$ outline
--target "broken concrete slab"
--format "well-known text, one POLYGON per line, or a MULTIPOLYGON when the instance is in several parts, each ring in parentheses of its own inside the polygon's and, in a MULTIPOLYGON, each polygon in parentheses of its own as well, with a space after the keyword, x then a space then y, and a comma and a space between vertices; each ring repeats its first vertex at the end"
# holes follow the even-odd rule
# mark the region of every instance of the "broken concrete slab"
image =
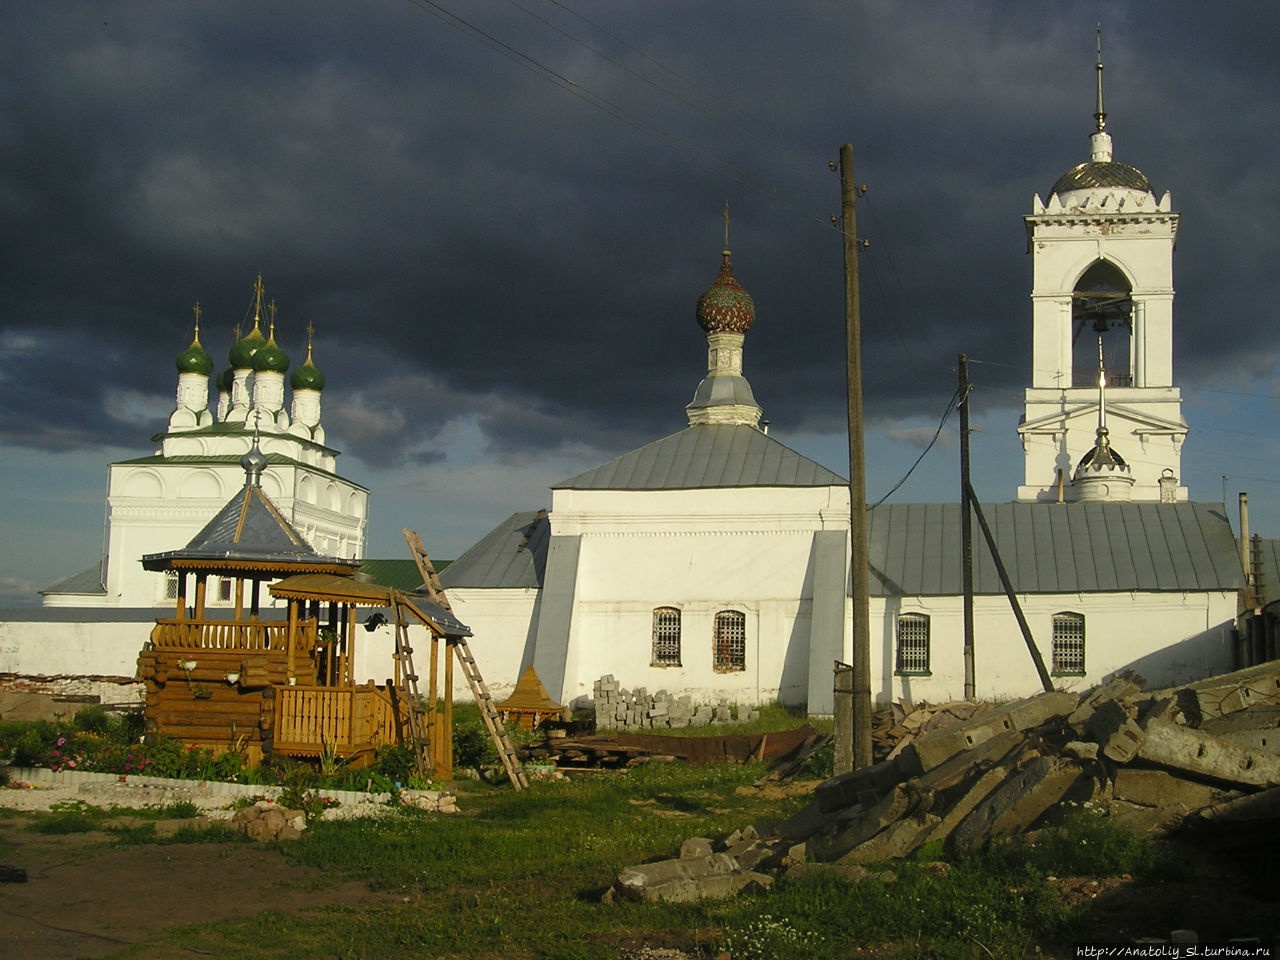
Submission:
POLYGON ((900 759, 914 767, 910 772, 914 775, 927 772, 960 753, 1002 734, 1012 731, 1026 731, 1058 717, 1065 717, 1075 709, 1077 701, 1076 695, 1063 691, 1048 691, 1007 705, 997 710, 976 716, 953 727, 934 731, 918 738, 900 755, 900 759))
POLYGON ((1086 773, 1076 762, 1042 756, 1035 758, 1014 772, 994 791, 974 808, 949 835, 948 844, 954 852, 962 854, 975 850, 986 840, 1014 833, 1027 828, 1060 799, 1086 773))
POLYGON ((1137 755, 1145 736, 1144 729, 1135 721, 1133 708, 1114 700, 1098 703, 1085 725, 1087 734, 1098 744, 1102 755, 1117 763, 1126 764, 1137 755))
POLYGON ((1174 807, 1181 814, 1218 802, 1223 799, 1225 791, 1197 781, 1176 777, 1164 770, 1123 767, 1115 771, 1112 789, 1112 798, 1147 807, 1174 807))
POLYGON ((773 878, 767 875, 750 871, 741 871, 728 874, 719 874, 696 878, 683 877, 650 886, 622 889, 629 898, 647 902, 688 903, 704 899, 720 899, 735 895, 748 887, 767 888, 772 884, 773 878))
POLYGON ((867 793, 877 798, 913 774, 913 770, 897 758, 877 763, 868 767, 835 776, 825 781, 815 789, 815 799, 824 811, 833 811, 862 801, 867 793))
POLYGON ((703 858, 709 856, 714 852, 712 842, 709 838, 697 837, 691 837, 682 842, 678 859, 685 860, 703 858))
POLYGON ((1263 664, 1226 674, 1222 674, 1166 691, 1162 691, 1160 695, 1174 696, 1188 691, 1195 696, 1201 716, 1205 718, 1223 716, 1259 704, 1280 702, 1280 661, 1270 661, 1263 664))
POLYGON ((882 862, 887 860, 905 858, 925 842, 935 830, 942 820, 938 815, 927 812, 903 818, 893 823, 872 837, 857 846, 840 858, 838 862, 844 864, 862 864, 882 862))
POLYGON ((1260 792, 1234 798, 1202 808, 1196 813, 1195 818, 1207 822, 1247 822, 1280 818, 1280 787, 1274 787, 1260 792))
POLYGON ((1140 678, 1127 674, 1118 676, 1086 693, 1074 711, 1067 716, 1068 725, 1079 727, 1087 722, 1100 703, 1113 700, 1123 700, 1133 696, 1141 691, 1140 678))
POLYGON ((837 861, 855 847, 864 842, 889 825, 912 811, 927 810, 932 801, 932 794, 925 795, 899 784, 873 805, 861 811, 859 815, 840 827, 814 836, 809 843, 810 856, 814 859, 825 861, 837 861))
POLYGON ((1152 718, 1145 724, 1145 737, 1136 754, 1144 760, 1165 767, 1186 772, 1195 776, 1247 786, 1264 787, 1280 785, 1280 754, 1251 750, 1205 732, 1182 726, 1162 718, 1152 718))

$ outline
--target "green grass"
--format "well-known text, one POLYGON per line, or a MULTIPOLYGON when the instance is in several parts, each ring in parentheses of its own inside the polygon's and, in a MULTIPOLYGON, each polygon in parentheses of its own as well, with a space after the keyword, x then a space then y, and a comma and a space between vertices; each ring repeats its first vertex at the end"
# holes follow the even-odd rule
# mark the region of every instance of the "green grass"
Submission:
POLYGON ((569 782, 535 783, 526 792, 474 783, 458 785, 460 815, 445 817, 405 809, 380 819, 316 823, 299 842, 278 846, 283 855, 333 876, 363 881, 392 899, 359 908, 322 908, 301 916, 270 913, 169 931, 148 945, 115 956, 146 956, 151 948, 197 942, 207 954, 257 958, 449 958, 606 960, 624 947, 645 942, 702 949, 707 957, 732 947, 734 960, 850 957, 855 946, 879 945, 874 956, 947 960, 1034 957, 1040 944, 1069 941, 1073 917, 1060 906, 1045 875, 1077 868, 1091 875, 1164 869, 1161 848, 1122 836, 1094 818, 1072 818, 1061 841, 1048 834, 1036 847, 1003 847, 953 864, 943 873, 922 862, 894 862, 891 877, 875 875, 860 882, 830 874, 777 883, 767 892, 693 905, 602 903, 601 897, 622 866, 675 855, 681 841, 691 836, 719 836, 742 825, 785 816, 808 799, 765 800, 755 791, 738 791, 764 771, 763 764, 690 766, 674 764, 586 774, 569 782))

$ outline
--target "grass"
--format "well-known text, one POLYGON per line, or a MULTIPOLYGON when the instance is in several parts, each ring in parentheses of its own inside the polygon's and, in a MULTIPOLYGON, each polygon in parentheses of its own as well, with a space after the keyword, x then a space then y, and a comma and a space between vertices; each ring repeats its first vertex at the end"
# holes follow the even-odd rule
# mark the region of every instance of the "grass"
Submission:
MULTIPOLYGON (((461 813, 450 818, 402 807, 378 819, 315 822, 298 842, 276 845, 281 855, 330 877, 361 881, 387 896, 363 907, 326 907, 319 892, 316 909, 300 915, 266 911, 256 915, 167 930, 146 943, 112 955, 143 957, 197 943, 202 954, 255 960, 329 957, 611 960, 623 948, 644 943, 675 946, 708 957, 729 949, 734 960, 870 957, 954 960, 1035 957, 1044 943, 1069 941, 1073 922, 1048 879, 1051 874, 1175 878, 1186 875, 1166 848, 1122 834, 1083 808, 1068 819, 1061 833, 1047 832, 1035 844, 999 847, 937 869, 924 862, 900 862, 862 882, 828 874, 775 882, 770 890, 722 901, 686 905, 601 902, 602 895, 623 866, 674 856, 682 840, 692 836, 718 837, 744 825, 787 817, 810 797, 781 798, 749 788, 766 769, 762 764, 692 766, 677 762, 575 774, 570 781, 536 782, 519 794, 504 784, 462 782, 455 786, 461 813)), ((152 820, 190 815, 189 805, 137 811, 99 811, 74 802, 31 821, 44 834, 105 830, 116 845, 157 842, 152 820)), ((187 832, 165 842, 245 842, 227 832, 187 832)), ((768 729, 789 729, 798 718, 776 709, 761 716, 768 729)), ((830 765, 829 749, 809 761, 811 777, 830 765)))
POLYGON ((769 890, 724 901, 685 905, 602 902, 601 896, 624 865, 673 856, 682 840, 697 835, 714 837, 747 824, 786 816, 809 798, 768 799, 746 786, 766 769, 760 764, 693 766, 670 764, 585 774, 568 782, 533 783, 527 792, 475 782, 457 785, 461 814, 449 818, 404 808, 378 819, 318 822, 297 842, 277 846, 284 856, 334 877, 363 881, 390 897, 367 906, 317 909, 302 915, 271 912, 167 931, 152 941, 113 956, 139 956, 193 942, 207 955, 259 958, 449 958, 603 960, 637 944, 670 945, 709 956, 730 948, 734 960, 785 958, 850 958, 854 949, 877 945, 871 956, 946 960, 1034 957, 1045 942, 1069 940, 1072 921, 1047 879, 1048 873, 1157 873, 1170 865, 1159 847, 1123 836, 1084 812, 1069 821, 1061 838, 1051 834, 1032 847, 1001 847, 938 870, 925 862, 900 862, 862 882, 829 874, 778 882, 769 890))

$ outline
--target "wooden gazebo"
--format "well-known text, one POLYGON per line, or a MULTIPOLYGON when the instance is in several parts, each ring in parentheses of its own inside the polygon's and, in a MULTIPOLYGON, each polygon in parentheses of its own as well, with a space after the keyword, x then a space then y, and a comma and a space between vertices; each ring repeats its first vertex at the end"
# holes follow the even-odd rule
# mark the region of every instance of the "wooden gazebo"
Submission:
POLYGON ((356 764, 367 762, 383 743, 412 746, 423 769, 451 776, 451 698, 446 687, 444 716, 421 718, 405 624, 420 621, 432 637, 431 704, 435 704, 436 640, 471 633, 444 609, 355 577, 357 562, 317 555, 273 504, 259 486, 265 459, 255 446, 241 461, 246 470, 246 486, 182 549, 143 557, 144 568, 177 575, 175 616, 158 620, 138 659, 138 676, 146 683, 146 735, 168 734, 215 751, 240 750, 254 766, 268 753, 343 758, 356 764), (395 674, 385 685, 355 683, 356 613, 361 605, 388 611, 397 624, 395 674), (212 618, 206 608, 208 577, 234 578, 234 604, 230 619, 212 618), (264 619, 260 607, 261 586, 268 582, 272 596, 289 601, 284 619, 264 619))

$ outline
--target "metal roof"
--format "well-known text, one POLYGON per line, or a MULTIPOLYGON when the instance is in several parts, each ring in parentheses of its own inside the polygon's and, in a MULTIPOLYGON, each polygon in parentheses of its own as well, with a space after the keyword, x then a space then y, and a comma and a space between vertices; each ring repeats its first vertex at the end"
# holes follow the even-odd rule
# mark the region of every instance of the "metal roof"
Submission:
MULTIPOLYGON (((193 454, 171 455, 155 454, 113 462, 113 465, 152 465, 156 466, 177 465, 221 466, 230 464, 241 465, 243 454, 193 454)), ((316 474, 342 480, 354 487, 367 492, 369 488, 343 477, 336 473, 314 464, 307 463, 277 452, 263 454, 268 466, 289 467, 300 468, 316 474)))
MULTIPOLYGON (((1244 584, 1237 543, 1222 505, 1207 503, 1171 503, 1078 502, 1074 503, 1001 503, 982 507, 1017 593, 1067 593, 1139 591, 1236 590, 1244 584)), ((872 594, 879 595, 958 595, 961 591, 961 513, 960 504, 901 504, 880 506, 868 512, 868 536, 872 594)), ((975 593, 1000 594, 1004 590, 976 519, 973 524, 975 593)))
POLYGON ((775 486, 782 487, 805 487, 847 485, 847 480, 815 462, 797 453, 755 427, 742 424, 698 424, 623 455, 607 463, 553 485, 553 489, 645 490, 775 486))
POLYGON ((341 567, 352 571, 358 567, 358 561, 320 555, 303 539, 260 487, 248 482, 184 548, 144 556, 142 560, 145 570, 164 570, 178 564, 189 567, 199 564, 213 572, 217 569, 229 569, 239 563, 264 564, 283 570, 301 564, 317 567, 341 567))
POLYGON ((37 591, 40 595, 55 594, 106 595, 106 589, 104 581, 105 571, 105 557, 84 571, 62 579, 37 591))
POLYGON ((447 590, 454 587, 503 588, 541 587, 544 579, 550 533, 546 510, 514 513, 440 573, 441 585, 447 590))

